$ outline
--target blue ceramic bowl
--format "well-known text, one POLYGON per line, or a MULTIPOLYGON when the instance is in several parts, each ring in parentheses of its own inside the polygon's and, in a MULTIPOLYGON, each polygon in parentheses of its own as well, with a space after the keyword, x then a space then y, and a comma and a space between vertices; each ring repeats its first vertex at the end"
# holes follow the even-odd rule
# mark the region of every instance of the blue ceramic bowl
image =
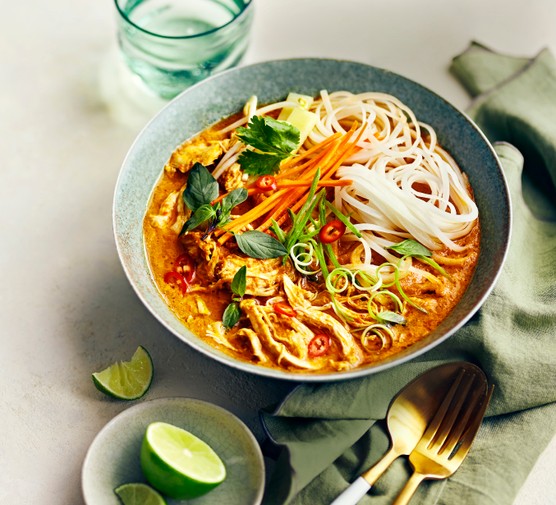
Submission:
POLYGON ((128 278, 139 297, 157 319, 181 340, 203 353, 223 363, 248 372, 275 378, 309 381, 328 381, 360 377, 397 365, 421 354, 443 342, 470 319, 488 296, 498 276, 505 258, 510 234, 510 205, 508 189, 498 158, 484 135, 468 117, 442 98, 424 87, 397 74, 360 63, 327 59, 291 59, 267 62, 230 70, 210 78, 185 91, 164 108, 142 131, 131 148, 123 164, 116 187, 113 213, 115 237, 120 258, 128 278), (420 120, 435 127, 440 144, 452 155, 469 178, 479 209, 482 229, 481 252, 475 273, 468 289, 456 307, 442 323, 423 340, 404 351, 383 361, 350 371, 309 375, 276 370, 239 361, 213 348, 188 330, 169 309, 158 292, 147 265, 142 234, 142 222, 151 191, 171 153, 182 142, 220 119, 240 110, 251 95, 257 95, 261 104, 282 99, 291 91, 315 96, 322 88, 330 91, 345 90, 353 92, 378 91, 394 95, 407 104, 420 120))

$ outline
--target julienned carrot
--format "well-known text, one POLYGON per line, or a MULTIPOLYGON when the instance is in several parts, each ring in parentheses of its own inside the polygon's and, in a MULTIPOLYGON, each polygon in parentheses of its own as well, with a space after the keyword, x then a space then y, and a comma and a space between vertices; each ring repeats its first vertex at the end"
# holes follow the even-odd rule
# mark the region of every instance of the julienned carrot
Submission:
POLYGON ((282 162, 281 167, 282 170, 286 170, 293 166, 297 166, 302 159, 309 158, 316 152, 317 152, 325 147, 329 144, 337 140, 342 135, 339 131, 335 133, 318 144, 315 145, 306 151, 298 155, 292 157, 282 162))
MULTIPOLYGON (((265 219, 258 229, 263 231, 268 229, 273 219, 283 223, 286 217, 288 208, 299 209, 307 199, 309 188, 318 168, 321 167, 321 177, 325 180, 329 179, 334 174, 341 164, 352 152, 361 135, 357 135, 355 142, 349 143, 357 128, 356 122, 345 135, 336 134, 328 138, 320 144, 303 153, 302 157, 306 156, 309 151, 316 152, 324 147, 328 148, 319 155, 305 163, 305 169, 301 175, 297 177, 297 182, 305 185, 298 188, 294 188, 289 190, 285 187, 277 190, 261 203, 233 221, 223 230, 223 235, 217 240, 222 244, 232 236, 230 232, 236 232, 258 219, 266 215, 265 219)), ((293 166, 287 160, 288 167, 282 167, 279 177, 283 175, 291 176, 297 172, 297 166, 293 166)), ((294 161, 299 162, 299 158, 294 161)))
POLYGON ((282 189, 275 192, 256 206, 234 220, 226 226, 225 231, 238 231, 244 224, 248 224, 256 219, 268 208, 272 207, 279 198, 287 192, 287 189, 282 189))
MULTIPOLYGON (((264 231, 270 227, 273 220, 277 221, 281 225, 287 216, 286 211, 290 207, 294 212, 304 204, 308 196, 308 186, 305 186, 303 191, 294 190, 279 202, 272 213, 266 217, 265 221, 257 228, 260 231, 264 231)), ((352 152, 355 143, 350 145, 349 141, 355 130, 353 127, 348 133, 333 149, 326 162, 330 164, 326 169, 327 174, 334 173, 341 164, 352 152)), ((311 172, 311 177, 314 177, 316 169, 311 172)), ((305 178, 307 174, 303 174, 301 178, 305 178)))
POLYGON ((267 216, 262 224, 257 228, 259 231, 263 231, 269 228, 273 220, 279 219, 281 215, 286 213, 287 209, 297 202, 308 190, 315 176, 317 170, 321 163, 325 164, 329 163, 330 159, 337 150, 337 145, 342 141, 338 141, 333 144, 330 152, 326 155, 324 160, 320 160, 303 173, 299 178, 300 181, 306 183, 305 188, 301 188, 301 190, 295 189, 291 191, 280 201, 271 214, 267 216))
MULTIPOLYGON (((328 180, 321 180, 317 183, 317 187, 338 187, 347 186, 353 183, 352 181, 347 179, 335 180, 330 179, 328 180)), ((303 181, 282 181, 277 183, 277 188, 310 187, 311 182, 303 181)))
POLYGON ((287 209, 292 207, 292 202, 297 202, 299 198, 306 199, 307 188, 294 188, 279 202, 272 212, 267 215, 263 223, 262 222, 256 230, 263 231, 268 229, 271 225, 273 220, 279 219, 281 215, 287 214, 287 209))

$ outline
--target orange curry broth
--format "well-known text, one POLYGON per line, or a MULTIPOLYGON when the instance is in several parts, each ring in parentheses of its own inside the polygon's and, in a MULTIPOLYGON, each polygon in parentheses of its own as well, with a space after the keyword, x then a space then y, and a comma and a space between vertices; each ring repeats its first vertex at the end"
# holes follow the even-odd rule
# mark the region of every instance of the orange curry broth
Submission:
MULTIPOLYGON (((188 329, 209 344, 238 359, 256 364, 260 362, 253 353, 248 339, 234 339, 240 327, 249 327, 249 321, 241 320, 239 325, 227 331, 227 338, 237 346, 236 350, 223 346, 207 335, 207 327, 216 321, 221 321, 224 310, 231 301, 231 291, 226 287, 213 287, 205 290, 183 293, 178 286, 164 281, 165 274, 175 268, 175 261, 185 250, 175 230, 156 228, 149 219, 158 213, 161 204, 169 193, 180 189, 187 180, 187 174, 179 172, 172 174, 164 170, 152 193, 143 224, 144 238, 148 260, 154 280, 162 296, 170 308, 188 329)), ((406 325, 395 325, 396 340, 380 350, 364 350, 364 360, 359 366, 382 360, 401 351, 422 339, 438 326, 458 302, 468 286, 477 262, 479 252, 480 230, 478 220, 468 235, 455 242, 465 247, 465 256, 446 249, 435 252, 435 256, 449 275, 449 279, 442 276, 443 285, 441 294, 426 290, 416 293, 412 290, 410 274, 402 280, 402 285, 410 297, 416 296, 419 305, 427 308, 427 315, 408 304, 404 313, 407 321, 406 325), (441 257, 461 263, 452 265, 441 262, 441 257)), ((213 132, 223 127, 223 122, 184 143, 184 145, 199 138, 212 138, 213 132)), ((281 366, 274 361, 264 366, 302 373, 313 373, 291 366, 281 366)), ((203 269, 199 268, 193 282, 195 286, 203 283, 203 269)), ((419 268, 439 275, 432 268, 419 262, 419 268)), ((338 349, 334 343, 330 347, 329 354, 332 358, 338 349)), ((324 366, 317 373, 328 372, 336 369, 324 366)), ((235 241, 229 240, 224 247, 234 247, 235 241)), ((225 123, 235 120, 238 116, 232 116, 225 123)))

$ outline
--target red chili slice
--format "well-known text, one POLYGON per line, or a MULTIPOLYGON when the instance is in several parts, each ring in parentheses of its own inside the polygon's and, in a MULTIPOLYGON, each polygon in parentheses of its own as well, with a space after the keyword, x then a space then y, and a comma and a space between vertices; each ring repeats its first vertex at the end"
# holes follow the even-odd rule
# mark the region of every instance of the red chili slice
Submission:
POLYGON ((343 236, 346 230, 346 225, 342 222, 340 220, 334 219, 323 226, 319 232, 319 236, 320 242, 326 244, 334 242, 343 236))
POLYGON ((275 177, 269 175, 265 175, 258 178, 255 183, 255 186, 259 189, 266 192, 268 191, 272 191, 277 189, 277 183, 275 177))
POLYGON ((170 271, 165 274, 164 278, 164 282, 170 284, 174 284, 178 286, 183 294, 187 292, 189 284, 183 274, 176 271, 170 271))
POLYGON ((309 357, 313 358, 318 357, 325 355, 328 351, 330 347, 331 341, 329 336, 325 334, 316 334, 308 344, 308 351, 309 357))
POLYGON ((296 316, 296 312, 289 304, 282 302, 278 302, 273 305, 275 312, 289 317, 293 317, 296 316))
POLYGON ((195 267, 195 263, 188 254, 182 254, 177 258, 176 263, 176 271, 181 274, 182 274, 187 284, 191 283, 195 277, 196 272, 195 267))

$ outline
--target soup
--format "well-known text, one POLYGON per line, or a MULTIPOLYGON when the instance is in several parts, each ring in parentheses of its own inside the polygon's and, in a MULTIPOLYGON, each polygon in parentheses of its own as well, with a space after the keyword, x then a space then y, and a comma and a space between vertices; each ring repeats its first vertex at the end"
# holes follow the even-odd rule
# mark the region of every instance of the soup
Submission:
POLYGON ((226 354, 259 365, 303 373, 317 373, 352 369, 386 358, 416 343, 436 328, 458 302, 470 281, 478 258, 480 233, 478 212, 468 180, 451 156, 438 144, 434 128, 418 121, 412 111, 395 97, 381 93, 322 92, 316 98, 292 93, 283 101, 259 106, 256 97, 249 98, 243 111, 212 126, 180 145, 170 157, 153 191, 144 220, 144 238, 150 268, 162 296, 172 310, 191 331, 226 354))

